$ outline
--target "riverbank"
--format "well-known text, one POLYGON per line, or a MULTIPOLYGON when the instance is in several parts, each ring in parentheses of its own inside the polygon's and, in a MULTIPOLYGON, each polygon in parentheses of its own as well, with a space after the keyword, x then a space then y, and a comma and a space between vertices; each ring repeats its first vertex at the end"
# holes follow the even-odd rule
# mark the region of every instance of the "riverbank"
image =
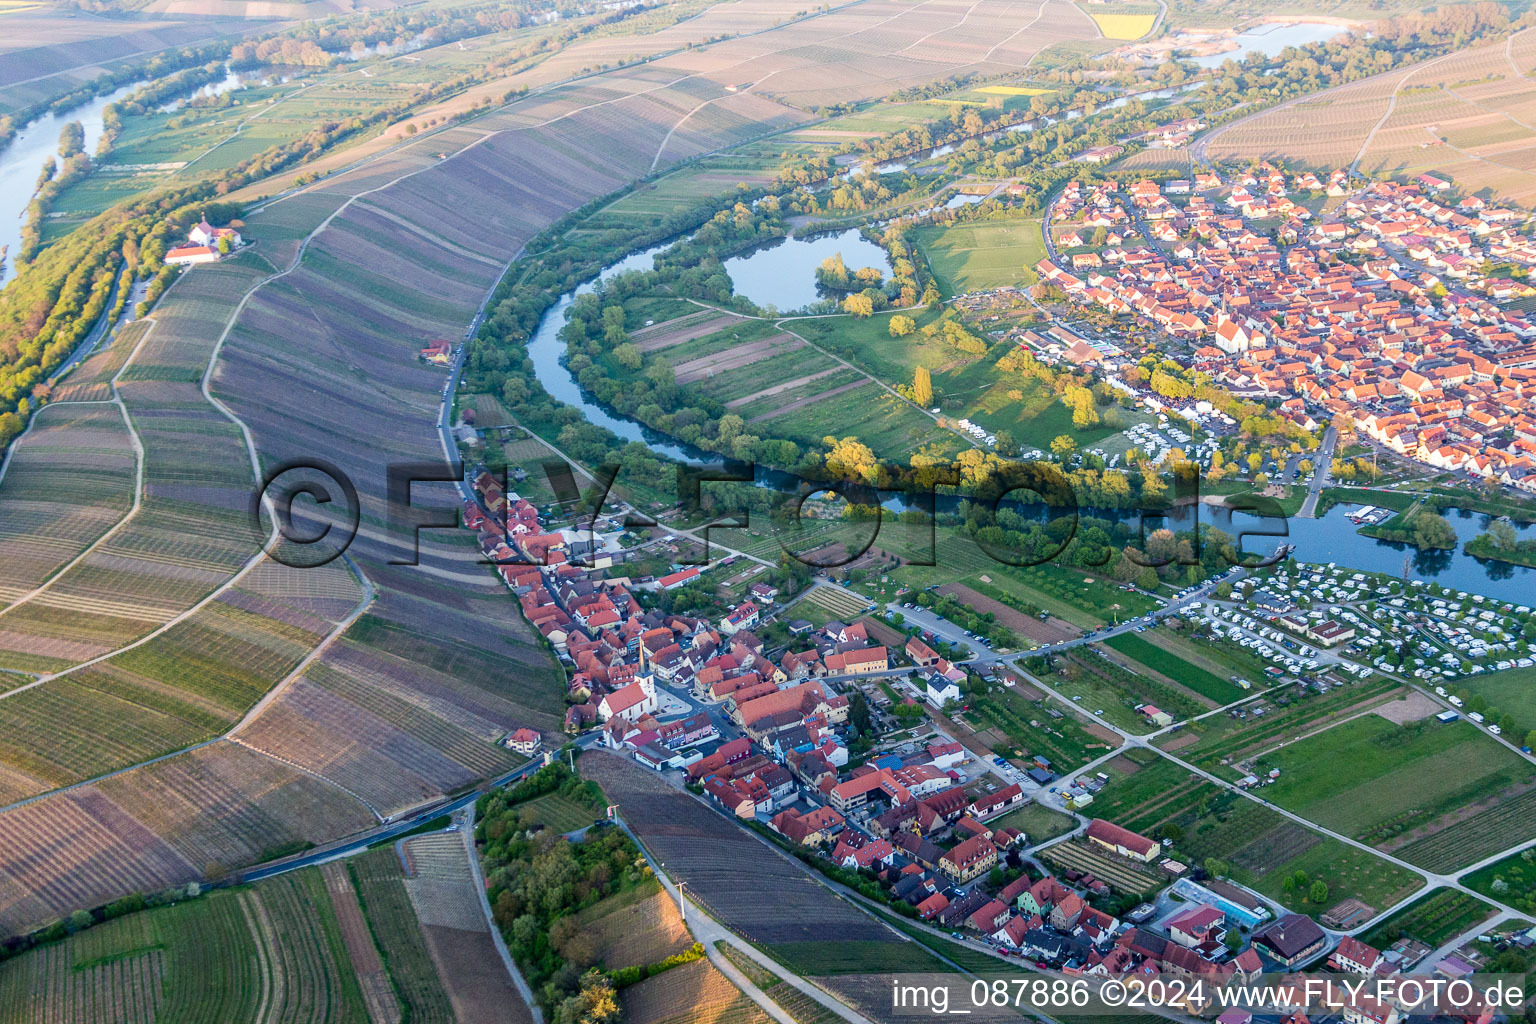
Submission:
POLYGON ((1536 569, 1536 540, 1519 541, 1513 549, 1499 547, 1484 533, 1463 544, 1463 552, 1472 557, 1517 566, 1536 569))

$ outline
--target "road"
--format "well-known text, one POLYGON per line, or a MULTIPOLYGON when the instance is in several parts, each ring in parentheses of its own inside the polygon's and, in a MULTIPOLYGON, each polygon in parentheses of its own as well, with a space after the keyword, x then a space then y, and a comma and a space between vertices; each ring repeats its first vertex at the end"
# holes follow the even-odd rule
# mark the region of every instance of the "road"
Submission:
MULTIPOLYGON (((381 842, 398 837, 436 818, 457 813, 474 804, 485 790, 506 787, 543 767, 542 758, 537 757, 518 768, 484 784, 471 792, 409 811, 409 816, 398 820, 387 820, 385 824, 335 843, 288 858, 257 866, 234 875, 221 884, 227 885, 248 883, 353 855, 381 842)), ((583 749, 596 745, 597 733, 589 732, 570 741, 583 749)))
POLYGON ((1336 428, 1331 425, 1327 429, 1321 446, 1316 455, 1314 462, 1314 469, 1308 492, 1298 513, 1298 518, 1315 518, 1321 490, 1329 483, 1333 454, 1337 444, 1338 434, 1336 428))
POLYGON ((664 866, 654 858, 645 844, 620 815, 615 814, 615 819, 641 852, 657 879, 671 897, 678 902, 680 911, 695 939, 702 943, 712 963, 779 1024, 798 1024, 791 1017, 716 948, 716 942, 728 942, 748 958, 781 977, 785 983, 803 993, 839 1018, 859 1024, 874 1024, 869 1019, 778 964, 712 918, 682 892, 666 871, 664 866))
MULTIPOLYGON (((1156 739, 1180 727, 1184 723, 1178 723, 1144 736, 1135 735, 1093 715, 1023 668, 1015 664, 1015 669, 1034 687, 1047 694, 1078 715, 1116 733, 1122 742, 1119 748, 1059 781, 1048 797, 1040 802, 1055 809, 1071 813, 1056 790, 1063 788, 1064 783, 1131 747, 1148 750, 1212 784, 1260 804, 1275 813, 1344 844, 1386 861, 1403 870, 1418 876, 1424 883, 1420 889, 1379 914, 1367 923, 1345 932, 1330 932, 1334 935, 1361 933, 1387 913, 1407 905, 1432 888, 1446 887, 1458 890, 1493 905, 1502 913, 1512 917, 1520 916, 1515 910, 1462 884, 1459 879, 1474 868, 1468 867, 1449 874, 1424 869, 1308 819, 1182 759, 1154 744, 1156 739)), ((1491 862, 1536 844, 1536 840, 1529 840, 1487 858, 1483 863, 1491 862)), ((1063 836, 1039 847, 1044 848, 1064 840, 1063 836)), ((1421 966, 1427 970, 1431 963, 1427 957, 1421 966)))

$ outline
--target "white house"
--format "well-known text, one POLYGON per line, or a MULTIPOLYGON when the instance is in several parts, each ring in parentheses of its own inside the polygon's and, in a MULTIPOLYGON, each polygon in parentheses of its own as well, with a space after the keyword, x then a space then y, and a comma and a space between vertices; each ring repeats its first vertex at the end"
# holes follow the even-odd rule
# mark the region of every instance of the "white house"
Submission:
POLYGON ((216 249, 220 239, 228 237, 231 247, 239 247, 242 243, 242 239, 238 231, 231 227, 217 228, 210 225, 204 217, 200 222, 189 231, 188 238, 193 245, 200 246, 205 246, 216 249))
POLYGON ((598 714, 601 721, 605 722, 617 717, 629 722, 634 722, 644 715, 655 712, 659 706, 653 681, 650 676, 641 676, 631 683, 610 694, 605 695, 598 704, 598 714))
POLYGON ((947 701, 959 701, 961 695, 961 691, 956 683, 937 673, 933 673, 928 677, 924 697, 934 708, 942 708, 947 701))

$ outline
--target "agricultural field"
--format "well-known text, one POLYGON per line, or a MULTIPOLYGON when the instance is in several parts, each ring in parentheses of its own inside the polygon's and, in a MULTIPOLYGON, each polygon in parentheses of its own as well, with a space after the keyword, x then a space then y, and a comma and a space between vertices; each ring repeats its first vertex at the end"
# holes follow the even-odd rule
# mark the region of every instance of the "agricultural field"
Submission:
MULTIPOLYGON (((1129 658, 1218 704, 1225 704, 1242 699, 1245 695, 1243 691, 1225 679, 1187 661, 1164 646, 1133 633, 1126 633, 1106 639, 1105 644, 1129 658)), ((1154 631, 1152 637, 1161 638, 1162 632, 1154 631)))
POLYGON ((911 235, 927 257, 942 291, 948 296, 965 292, 1010 286, 1022 286, 1035 283, 1034 265, 1046 255, 1038 219, 1021 218, 1012 220, 991 220, 941 227, 920 228, 911 235))
POLYGON ((620 995, 622 1018, 627 1024, 768 1024, 773 1018, 735 987, 707 958, 688 963, 623 989, 620 995))
POLYGON ((1424 943, 1433 949, 1458 936, 1494 914, 1494 908, 1473 896, 1455 889, 1441 888, 1428 893, 1413 903, 1376 924, 1361 937, 1362 941, 1383 950, 1401 938, 1408 937, 1424 943))
POLYGON ((1160 758, 1142 766, 1128 758, 1115 758, 1104 769, 1112 778, 1086 812, 1152 837, 1173 839, 1171 854, 1181 862, 1203 864, 1212 857, 1223 862, 1230 877, 1298 911, 1317 915, 1345 898, 1357 898, 1378 909, 1392 904, 1412 892, 1418 882, 1418 876, 1365 852, 1326 837, 1231 791, 1226 791, 1179 766, 1160 758), (1293 892, 1284 883, 1298 871, 1329 886, 1329 896, 1322 904, 1311 905, 1306 891, 1293 892))
MULTIPOLYGON (((1259 773, 1278 767, 1282 775, 1266 789, 1266 796, 1276 803, 1347 835, 1376 844, 1416 828, 1433 827, 1445 815, 1455 821, 1466 806, 1531 780, 1528 766, 1467 723, 1440 724, 1431 719, 1401 726, 1375 714, 1361 716, 1261 756, 1255 764, 1259 773)), ((1464 834, 1464 822, 1446 825, 1464 834)))
POLYGON ((1104 11, 1101 6, 1091 7, 1091 15, 1095 24, 1106 38, 1114 40, 1136 40, 1147 34, 1153 27, 1157 20, 1157 13, 1154 8, 1139 14, 1116 9, 1113 13, 1104 11))
POLYGON ((610 970, 631 966, 656 963, 689 948, 693 940, 673 900, 654 879, 648 879, 634 889, 610 896, 579 913, 582 928, 594 936, 600 962, 610 970))
POLYGON ((1180 720, 1207 710, 1210 705, 1195 698, 1193 694, 1170 681, 1178 676, 1159 677, 1134 671, 1105 655, 1095 646, 1085 651, 1065 653, 1052 658, 1051 673, 1043 678, 1045 683, 1086 711, 1098 715, 1111 724, 1132 733, 1145 734, 1159 728, 1134 709, 1140 705, 1151 704, 1180 720))
POLYGON ((1448 178, 1463 193, 1487 191, 1506 200, 1527 205, 1536 195, 1536 172, 1530 169, 1536 141, 1529 126, 1536 112, 1527 77, 1536 64, 1536 31, 1526 28, 1507 44, 1502 41, 1458 52, 1316 94, 1233 123, 1213 136, 1208 154, 1217 159, 1282 158, 1292 163, 1328 170, 1358 161, 1360 171, 1403 177, 1429 172, 1448 178))
POLYGON ((322 1020, 363 1024, 370 1021, 331 897, 316 868, 237 889, 216 891, 200 898, 128 914, 0 963, 0 1021, 75 1020, 149 1022, 156 1020, 232 1021, 261 1019, 264 1011, 284 1020, 322 1020))

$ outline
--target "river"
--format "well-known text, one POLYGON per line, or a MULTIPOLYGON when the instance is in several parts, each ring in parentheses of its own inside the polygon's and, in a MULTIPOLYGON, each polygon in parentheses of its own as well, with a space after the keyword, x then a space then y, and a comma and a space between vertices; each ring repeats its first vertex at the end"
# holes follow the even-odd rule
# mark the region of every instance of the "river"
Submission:
POLYGON ((103 129, 103 112, 108 105, 126 97, 146 83, 135 82, 61 113, 45 114, 20 129, 0 152, 0 244, 8 248, 7 267, 0 280, 9 278, 20 244, 27 208, 35 191, 38 176, 46 160, 58 157, 60 132, 69 122, 80 121, 84 129, 84 151, 94 157, 103 129))
POLYGON ((1287 23, 1263 23, 1238 34, 1232 39, 1236 44, 1235 48, 1191 58, 1193 63, 1204 68, 1218 67, 1228 59, 1239 61, 1254 53, 1273 58, 1288 46, 1301 47, 1314 43, 1325 42, 1349 30, 1349 26, 1317 22, 1298 21, 1287 23))
MULTIPOLYGON (((1330 563, 1400 578, 1406 563, 1408 576, 1518 604, 1530 604, 1536 570, 1476 559, 1461 551, 1424 551, 1363 536, 1343 516, 1353 505, 1337 505, 1320 519, 1270 519, 1201 504, 1182 508, 1168 518, 1147 516, 1145 530, 1167 527, 1187 531, 1196 520, 1220 528, 1235 537, 1246 534, 1245 550, 1266 555, 1283 539, 1294 546, 1294 557, 1305 562, 1330 563)), ((695 463, 718 463, 719 456, 692 449, 595 404, 563 363, 564 346, 558 334, 574 296, 594 290, 590 282, 563 297, 545 313, 527 347, 541 385, 554 398, 580 410, 587 419, 626 440, 643 442, 663 457, 695 463)), ((804 262, 792 267, 776 261, 751 264, 753 274, 788 274, 800 279, 811 277, 822 256, 804 240, 791 240, 804 262)), ((1486 529, 1491 517, 1453 509, 1446 515, 1462 543, 1486 529)), ((664 244, 632 255, 602 271, 600 281, 627 271, 652 268, 654 255, 668 247, 664 244)), ((783 488, 795 485, 787 474, 759 468, 758 484, 783 488)), ((890 512, 903 508, 903 497, 891 496, 882 503, 890 512)), ((1522 539, 1536 537, 1536 525, 1516 526, 1522 539)), ((737 287, 755 287, 763 282, 743 278, 737 287)), ((1127 512, 1096 513, 1111 518, 1126 518, 1127 512)), ((850 267, 862 265, 848 258, 850 249, 844 245, 844 257, 850 267)), ((834 242, 843 236, 825 236, 834 242)), ((1096 514, 1084 508, 1082 515, 1096 514)))

